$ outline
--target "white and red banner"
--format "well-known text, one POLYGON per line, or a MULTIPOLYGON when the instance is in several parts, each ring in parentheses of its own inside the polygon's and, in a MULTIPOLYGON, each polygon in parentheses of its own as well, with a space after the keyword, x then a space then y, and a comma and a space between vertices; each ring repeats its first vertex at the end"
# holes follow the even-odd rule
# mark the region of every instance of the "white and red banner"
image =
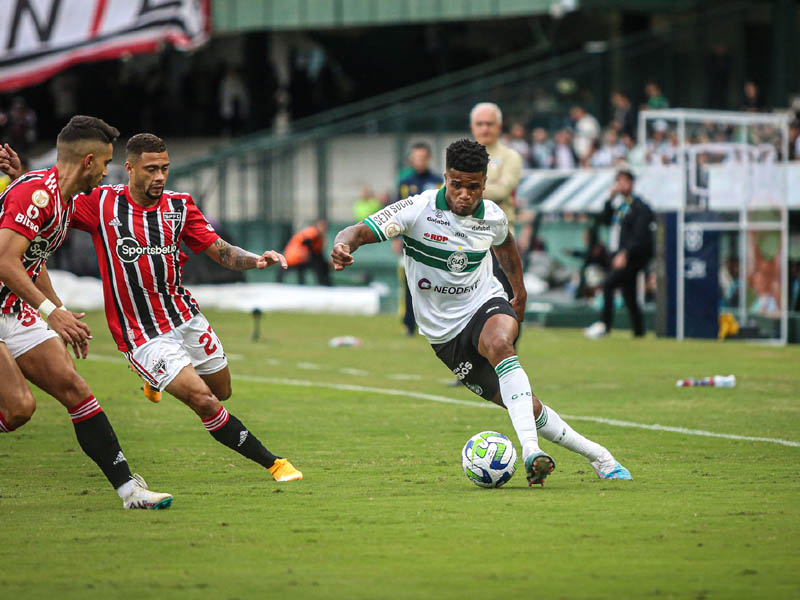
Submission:
POLYGON ((210 31, 210 0, 0 0, 0 93, 33 85, 46 80, 67 67, 82 62, 112 59, 123 55, 157 51, 166 42, 180 49, 192 49, 204 43, 208 38, 210 31))

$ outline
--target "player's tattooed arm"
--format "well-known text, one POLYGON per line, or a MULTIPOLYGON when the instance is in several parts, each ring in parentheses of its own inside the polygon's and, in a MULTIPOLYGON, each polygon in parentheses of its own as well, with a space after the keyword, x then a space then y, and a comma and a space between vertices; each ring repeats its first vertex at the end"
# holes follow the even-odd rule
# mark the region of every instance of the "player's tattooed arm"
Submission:
POLYGON ((511 285, 514 296, 510 302, 520 322, 524 320, 525 305, 527 300, 527 294, 523 280, 521 258, 513 235, 509 232, 504 242, 497 246, 493 246, 493 250, 500 266, 508 278, 511 285))
POLYGON ((262 269, 275 264, 280 264, 284 269, 287 268, 285 257, 281 254, 272 250, 265 251, 261 256, 247 251, 239 247, 231 245, 221 238, 218 238, 205 252, 210 258, 222 266, 232 270, 238 271, 252 269, 262 269))
POLYGON ((350 226, 339 232, 334 240, 333 248, 331 254, 334 270, 340 271, 346 267, 352 265, 354 261, 352 253, 362 245, 377 242, 378 240, 370 228, 362 222, 350 226))

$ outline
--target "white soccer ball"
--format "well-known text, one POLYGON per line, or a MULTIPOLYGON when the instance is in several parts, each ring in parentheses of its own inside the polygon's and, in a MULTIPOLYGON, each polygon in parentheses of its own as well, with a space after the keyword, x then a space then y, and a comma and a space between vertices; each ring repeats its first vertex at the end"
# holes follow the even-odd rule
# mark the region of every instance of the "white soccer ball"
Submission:
POLYGON ((500 487, 510 480, 516 470, 516 452, 512 443, 507 437, 500 433, 493 431, 485 431, 472 436, 465 445, 462 451, 462 467, 467 478, 475 484, 481 487, 493 488, 500 487))

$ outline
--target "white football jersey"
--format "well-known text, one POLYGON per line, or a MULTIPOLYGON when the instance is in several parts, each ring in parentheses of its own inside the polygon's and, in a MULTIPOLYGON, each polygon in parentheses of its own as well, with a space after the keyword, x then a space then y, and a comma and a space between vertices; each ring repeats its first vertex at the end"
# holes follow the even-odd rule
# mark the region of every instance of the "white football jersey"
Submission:
POLYGON ((508 236, 508 223, 505 214, 494 202, 484 199, 472 215, 464 217, 456 215, 449 210, 445 198, 445 188, 427 191, 396 202, 375 213, 363 221, 373 232, 380 242, 402 234, 406 277, 412 295, 415 317, 421 333, 433 344, 444 343, 454 338, 467 324, 479 307, 493 297, 508 298, 500 282, 493 275, 490 246, 502 244, 508 236))

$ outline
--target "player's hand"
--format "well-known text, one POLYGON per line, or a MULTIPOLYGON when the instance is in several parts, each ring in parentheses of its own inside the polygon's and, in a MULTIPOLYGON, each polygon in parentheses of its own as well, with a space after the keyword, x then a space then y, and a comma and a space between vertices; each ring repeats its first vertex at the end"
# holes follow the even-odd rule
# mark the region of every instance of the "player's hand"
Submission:
POLYGON ((520 291, 512 289, 514 296, 510 302, 511 306, 514 311, 519 322, 524 322, 525 310, 527 299, 527 293, 524 289, 520 291))
POLYGON ((76 354, 85 352, 88 353, 88 341, 91 337, 89 326, 78 319, 83 317, 84 313, 77 313, 78 317, 73 313, 67 310, 56 309, 52 311, 47 319, 48 324, 50 328, 57 332, 67 344, 73 346, 73 350, 76 354))
POLYGON ((257 259, 256 268, 261 269, 271 266, 275 264, 280 264, 283 269, 288 269, 288 264, 283 254, 273 250, 267 250, 257 259))
POLYGON ((612 268, 618 270, 624 269, 627 264, 627 255, 625 251, 620 251, 613 257, 612 262, 612 268))
POLYGON ((13 180, 18 178, 23 174, 21 161, 16 153, 8 143, 0 146, 0 169, 8 175, 13 180))
MULTIPOLYGON (((72 348, 76 359, 86 359, 88 355, 89 351, 89 342, 90 337, 86 341, 81 344, 77 345, 73 344, 72 348)), ((86 314, 85 312, 77 313, 73 312, 72 315, 77 319, 83 319, 86 314)))
POLYGON ((334 245, 331 254, 334 270, 339 271, 343 270, 346 267, 352 265, 354 261, 353 257, 350 253, 350 245, 339 243, 334 245))

